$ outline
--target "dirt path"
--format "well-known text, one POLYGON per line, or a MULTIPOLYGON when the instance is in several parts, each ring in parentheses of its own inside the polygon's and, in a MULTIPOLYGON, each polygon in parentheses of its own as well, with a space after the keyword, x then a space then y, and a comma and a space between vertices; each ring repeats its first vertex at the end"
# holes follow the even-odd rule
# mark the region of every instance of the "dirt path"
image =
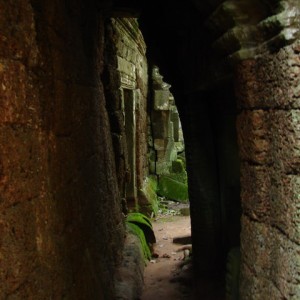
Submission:
POLYGON ((153 222, 153 227, 156 237, 156 243, 154 246, 154 253, 156 253, 158 257, 149 262, 145 270, 144 279, 145 286, 141 300, 176 300, 191 299, 191 271, 188 264, 182 266, 184 259, 184 251, 178 252, 178 249, 182 248, 182 245, 173 243, 173 238, 186 236, 190 236, 191 228, 189 216, 161 216, 158 220, 153 222))

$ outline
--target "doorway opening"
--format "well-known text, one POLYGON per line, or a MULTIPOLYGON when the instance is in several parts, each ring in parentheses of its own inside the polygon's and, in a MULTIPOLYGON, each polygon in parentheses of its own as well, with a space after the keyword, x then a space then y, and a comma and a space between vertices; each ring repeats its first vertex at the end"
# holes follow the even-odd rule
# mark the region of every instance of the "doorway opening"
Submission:
POLYGON ((192 248, 191 235, 191 229, 188 194, 188 181, 186 169, 186 164, 185 147, 181 123, 174 97, 170 90, 171 85, 163 81, 163 77, 160 73, 158 66, 153 65, 151 69, 151 77, 149 105, 150 131, 149 147, 150 161, 150 176, 156 177, 157 185, 156 191, 158 198, 158 210, 151 220, 156 237, 156 242, 153 248, 152 258, 146 268, 144 275, 145 284, 141 300, 145 300, 157 298, 166 299, 190 299, 192 282, 191 261, 192 248))
MULTIPOLYGON (((124 121, 127 146, 128 174, 129 180, 126 187, 126 199, 129 212, 138 212, 157 220, 164 212, 171 219, 178 216, 175 208, 185 205, 188 211, 189 200, 191 205, 191 226, 192 239, 185 240, 182 246, 192 246, 193 256, 193 272, 195 276, 204 277, 217 281, 221 278, 225 282, 225 268, 227 256, 231 248, 239 245, 239 171, 235 125, 236 110, 232 86, 219 86, 218 89, 204 88, 186 93, 181 92, 180 82, 175 80, 172 86, 164 81, 158 66, 148 64, 145 51, 146 47, 135 19, 116 19, 114 23, 117 31, 117 43, 118 69, 120 73, 123 104, 124 121)), ((172 254, 163 252, 157 253, 160 260, 172 260, 172 254)), ((161 239, 174 239, 167 235, 161 239)), ((158 247, 164 244, 157 241, 158 247)), ((208 292, 213 292, 213 288, 208 292)))

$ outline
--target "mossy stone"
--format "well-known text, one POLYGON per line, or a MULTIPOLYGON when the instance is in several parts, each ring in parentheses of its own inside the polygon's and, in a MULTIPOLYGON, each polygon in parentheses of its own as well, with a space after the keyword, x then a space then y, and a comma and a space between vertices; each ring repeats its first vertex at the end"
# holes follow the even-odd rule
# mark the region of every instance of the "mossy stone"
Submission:
POLYGON ((148 217, 141 213, 137 212, 132 212, 134 213, 129 213, 126 217, 126 222, 127 230, 132 233, 136 235, 140 240, 144 255, 145 261, 151 259, 151 256, 150 245, 156 242, 155 236, 152 228, 152 224, 150 219, 148 217))
POLYGON ((187 202, 188 200, 188 187, 186 183, 184 183, 169 175, 161 175, 159 179, 158 190, 159 191, 157 191, 159 195, 175 201, 183 202, 187 202))
POLYGON ((157 188, 157 180, 155 176, 148 176, 145 180, 142 188, 139 192, 139 210, 145 214, 149 216, 154 215, 152 214, 157 215, 158 211, 158 207, 157 188))
POLYGON ((142 248, 145 261, 146 263, 146 261, 151 259, 151 252, 148 244, 145 237, 143 230, 137 225, 130 222, 126 222, 127 230, 132 233, 136 235, 139 239, 141 243, 142 248))
POLYGON ((172 172, 175 173, 181 173, 185 172, 185 168, 184 163, 181 159, 178 159, 172 162, 172 172))
POLYGON ((143 230, 146 240, 148 244, 152 244, 156 242, 155 234, 154 233, 150 219, 148 217, 141 213, 131 213, 126 217, 126 221, 134 224, 138 226, 143 230))

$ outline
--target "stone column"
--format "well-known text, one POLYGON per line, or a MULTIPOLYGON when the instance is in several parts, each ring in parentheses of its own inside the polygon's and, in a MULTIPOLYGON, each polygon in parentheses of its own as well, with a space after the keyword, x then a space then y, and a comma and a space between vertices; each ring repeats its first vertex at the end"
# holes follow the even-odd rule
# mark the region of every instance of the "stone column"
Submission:
POLYGON ((213 127, 208 104, 212 99, 208 98, 209 94, 199 93, 195 93, 185 98, 185 107, 181 109, 182 124, 185 135, 186 154, 187 164, 190 206, 191 212, 191 217, 193 248, 193 265, 195 277, 217 282, 214 277, 221 275, 222 263, 222 244, 221 211, 219 188, 218 170, 213 127))
POLYGON ((241 299, 300 299, 300 178, 300 75, 300 48, 299 43, 284 48, 276 53, 264 56, 256 60, 249 60, 241 62, 237 69, 237 94, 240 111, 237 122, 238 140, 240 149, 241 167, 241 197, 243 213, 242 218, 241 249, 242 258, 241 267, 241 299))
POLYGON ((128 151, 128 158, 130 177, 128 180, 126 188, 126 193, 127 201, 132 201, 134 206, 136 205, 137 198, 136 175, 136 118, 135 105, 136 107, 135 100, 136 100, 134 90, 125 89, 123 90, 124 96, 125 118, 125 128, 126 136, 128 151))
POLYGON ((179 133, 180 129, 180 125, 178 124, 180 124, 179 115, 177 110, 174 110, 171 115, 171 120, 173 124, 173 132, 174 140, 175 142, 179 142, 180 140, 179 133))

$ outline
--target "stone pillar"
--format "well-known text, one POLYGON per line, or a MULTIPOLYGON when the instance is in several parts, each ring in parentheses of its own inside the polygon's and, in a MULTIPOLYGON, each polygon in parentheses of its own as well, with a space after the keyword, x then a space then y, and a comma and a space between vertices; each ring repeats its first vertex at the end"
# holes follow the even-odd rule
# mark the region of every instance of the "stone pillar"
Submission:
POLYGON ((177 109, 175 105, 174 98, 170 91, 170 85, 162 81, 162 77, 159 73, 158 67, 154 67, 152 71, 153 89, 153 105, 151 113, 152 133, 154 141, 153 145, 156 152, 156 156, 155 173, 160 175, 170 173, 172 162, 177 159, 177 152, 183 151, 184 147, 183 142, 183 138, 180 142, 181 127, 177 109))
POLYGON ((287 47, 274 54, 265 56, 256 60, 249 60, 241 62, 237 69, 237 93, 240 112, 237 122, 238 140, 240 149, 241 167, 241 196, 243 213, 242 218, 241 249, 242 258, 241 267, 241 299, 300 299, 300 217, 299 213, 300 205, 300 106, 300 48, 299 43, 287 47))
POLYGON ((180 140, 180 133, 179 135, 180 128, 180 124, 179 115, 177 110, 176 110, 172 112, 171 116, 171 120, 173 124, 173 130, 174 142, 179 142, 180 140))
POLYGON ((136 132, 135 99, 135 94, 133 90, 125 89, 123 91, 124 97, 125 119, 125 128, 128 152, 128 162, 130 170, 128 170, 130 177, 128 180, 126 187, 126 195, 127 201, 131 201, 135 202, 137 197, 136 176, 136 132))
POLYGON ((206 278, 208 280, 215 277, 221 273, 222 265, 221 259, 222 254, 221 221, 221 208, 219 190, 218 168, 212 122, 210 116, 208 103, 212 99, 206 99, 206 95, 200 93, 196 93, 185 98, 185 106, 181 112, 183 129, 185 133, 186 154, 188 177, 189 195, 191 214, 192 235, 193 245, 193 264, 196 277, 206 278))

